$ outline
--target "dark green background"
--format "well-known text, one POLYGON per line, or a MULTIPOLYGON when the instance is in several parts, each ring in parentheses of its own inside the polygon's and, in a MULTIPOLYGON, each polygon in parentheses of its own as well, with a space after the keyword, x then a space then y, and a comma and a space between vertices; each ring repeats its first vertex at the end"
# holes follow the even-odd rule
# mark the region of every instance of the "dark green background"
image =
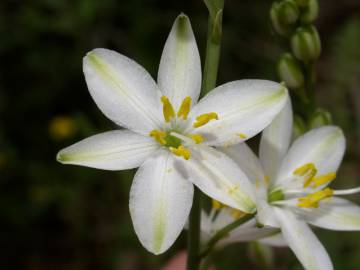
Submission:
MULTIPOLYGON (((0 269, 52 269, 158 269, 178 250, 185 247, 185 238, 183 234, 169 252, 160 256, 153 256, 142 248, 134 233, 128 211, 128 197, 133 171, 120 172, 110 172, 73 166, 63 166, 54 160, 58 150, 87 136, 115 128, 113 124, 102 115, 88 94, 82 71, 82 57, 90 50, 97 47, 104 47, 116 50, 134 59, 141 64, 155 77, 162 49, 174 19, 181 11, 190 16, 201 54, 204 54, 207 12, 202 1, 99 0, 40 0, 36 1, 2 0, 0 4, 0 227, 0 269), (49 125, 56 116, 66 116, 71 118, 77 128, 73 135, 62 140, 56 140, 49 135, 49 125)), ((329 1, 321 0, 321 18, 316 22, 323 42, 323 53, 318 64, 319 80, 317 91, 318 104, 332 112, 336 123, 344 129, 348 143, 347 153, 335 185, 339 187, 352 187, 360 184, 359 158, 360 150, 360 4, 358 0, 329 1)), ((242 78, 263 78, 276 80, 275 62, 281 51, 271 33, 268 20, 268 14, 271 0, 228 0, 224 14, 223 47, 219 75, 219 83, 242 78)), ((317 230, 319 236, 333 259, 336 269, 347 270, 360 270, 360 233, 336 232, 317 230)), ((246 245, 235 245, 216 255, 217 269, 257 269, 249 258, 246 245)), ((288 249, 276 249, 275 253, 276 259, 276 269, 302 269, 292 254, 288 249)), ((351 198, 359 202, 359 195, 351 198)))

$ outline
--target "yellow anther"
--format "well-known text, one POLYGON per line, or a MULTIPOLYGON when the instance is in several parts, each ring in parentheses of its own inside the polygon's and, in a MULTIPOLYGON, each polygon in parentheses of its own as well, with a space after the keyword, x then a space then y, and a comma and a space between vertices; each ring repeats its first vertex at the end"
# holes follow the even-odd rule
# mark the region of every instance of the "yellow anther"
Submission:
POLYGON ((202 126, 206 124, 210 121, 216 119, 214 120, 218 120, 218 116, 217 113, 213 112, 211 112, 209 113, 203 114, 197 117, 196 116, 196 121, 193 125, 193 127, 197 128, 202 126))
POLYGON ((177 113, 177 117, 181 117, 185 120, 187 119, 188 113, 189 115, 192 100, 190 96, 187 96, 182 102, 182 103, 177 113))
POLYGON ((306 188, 312 183, 314 177, 317 173, 317 169, 315 168, 311 169, 309 171, 306 175, 304 181, 304 183, 303 187, 306 188))
POLYGON ((318 206, 319 201, 324 200, 322 199, 328 198, 333 196, 333 190, 329 188, 326 188, 326 189, 318 191, 314 193, 310 194, 303 198, 299 198, 297 206, 307 208, 317 208, 318 206))
POLYGON ((333 173, 324 174, 326 175, 321 175, 312 179, 313 184, 314 188, 321 186, 330 182, 336 178, 336 173, 332 172, 333 173))
POLYGON ((270 182, 270 177, 267 175, 264 176, 264 181, 267 186, 270 182))
POLYGON ((237 133, 238 136, 242 139, 246 139, 247 138, 246 134, 242 133, 237 133))
POLYGON ((202 136, 199 134, 192 134, 188 136, 197 144, 199 144, 203 142, 204 140, 203 136, 202 136))
POLYGON ((165 139, 166 135, 166 133, 162 131, 158 130, 152 130, 149 134, 150 137, 152 137, 158 142, 162 145, 165 145, 167 143, 165 139))
POLYGON ((212 199, 212 208, 216 210, 218 210, 224 207, 224 205, 218 201, 214 199, 212 199))
POLYGON ((239 219, 246 215, 246 213, 241 211, 240 210, 231 208, 230 211, 231 216, 235 219, 239 219))
POLYGON ((308 163, 295 169, 293 173, 294 175, 298 175, 302 176, 306 174, 309 170, 313 170, 316 169, 315 165, 312 163, 308 163))
POLYGON ((304 188, 308 187, 312 182, 313 178, 317 173, 317 170, 314 164, 312 163, 308 163, 302 166, 301 166, 294 170, 293 174, 295 175, 304 176, 304 188))
POLYGON ((164 118, 166 122, 170 122, 171 118, 175 117, 175 112, 173 107, 169 100, 166 96, 162 96, 161 99, 162 104, 163 102, 163 112, 164 118))
POLYGON ((182 145, 181 144, 178 148, 172 147, 169 148, 170 150, 174 155, 183 157, 186 161, 187 160, 190 158, 190 150, 186 148, 182 145))

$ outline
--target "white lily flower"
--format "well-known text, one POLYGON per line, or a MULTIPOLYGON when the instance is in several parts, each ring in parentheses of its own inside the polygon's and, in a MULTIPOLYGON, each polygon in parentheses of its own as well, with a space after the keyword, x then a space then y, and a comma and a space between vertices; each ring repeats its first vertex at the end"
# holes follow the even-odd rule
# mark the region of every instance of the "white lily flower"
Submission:
MULTIPOLYGON (((255 218, 251 218, 232 230, 223 238, 216 243, 216 248, 221 248, 232 243, 256 241, 267 245, 279 247, 288 246, 287 245, 278 229, 269 226, 259 227, 255 218)), ((208 214, 204 211, 202 211, 202 215, 200 227, 201 227, 201 243, 205 246, 211 238, 215 236, 217 232, 240 219, 246 219, 246 214, 243 212, 233 208, 226 206, 215 200, 213 200, 212 207, 208 214)))
POLYGON ((284 106, 287 96, 287 89, 278 83, 261 80, 250 80, 234 81, 218 87, 196 104, 200 93, 201 79, 201 68, 200 57, 189 19, 184 15, 180 15, 175 21, 162 53, 158 75, 158 85, 142 67, 132 60, 116 52, 105 49, 95 49, 84 57, 83 66, 85 77, 90 93, 98 107, 110 120, 127 129, 107 132, 88 138, 60 151, 57 158, 61 163, 79 165, 108 170, 122 170, 140 167, 135 176, 130 195, 130 211, 136 234, 145 248, 156 254, 160 254, 169 248, 181 232, 187 219, 192 204, 193 194, 193 182, 205 193, 222 202, 248 212, 255 212, 255 197, 251 184, 235 163, 221 152, 209 147, 214 145, 235 144, 253 136, 269 124, 284 106))
POLYGON ((360 230, 360 207, 346 200, 336 196, 351 194, 359 192, 359 188, 344 190, 333 190, 327 186, 335 179, 337 170, 343 157, 345 149, 345 138, 340 128, 333 126, 324 126, 310 131, 300 137, 289 147, 292 133, 292 113, 290 100, 282 111, 268 127, 263 131, 260 145, 259 160, 245 143, 221 149, 237 163, 253 182, 257 190, 257 220, 262 224, 276 228, 280 228, 284 239, 306 269, 325 270, 333 269, 331 261, 326 251, 307 223, 323 228, 335 230, 360 230))

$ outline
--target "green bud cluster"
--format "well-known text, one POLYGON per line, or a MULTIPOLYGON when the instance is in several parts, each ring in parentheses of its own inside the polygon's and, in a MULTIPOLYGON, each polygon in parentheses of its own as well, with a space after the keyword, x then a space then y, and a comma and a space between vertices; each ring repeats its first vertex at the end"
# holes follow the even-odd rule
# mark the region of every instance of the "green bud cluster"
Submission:
POLYGON ((318 0, 276 0, 272 5, 270 11, 270 17, 274 33, 284 41, 283 43, 288 45, 288 51, 280 56, 277 65, 277 70, 279 78, 300 97, 302 101, 306 103, 310 100, 306 93, 309 81, 313 82, 314 76, 312 76, 309 67, 319 58, 321 51, 321 44, 318 32, 314 25, 312 24, 319 14, 319 7, 318 0))

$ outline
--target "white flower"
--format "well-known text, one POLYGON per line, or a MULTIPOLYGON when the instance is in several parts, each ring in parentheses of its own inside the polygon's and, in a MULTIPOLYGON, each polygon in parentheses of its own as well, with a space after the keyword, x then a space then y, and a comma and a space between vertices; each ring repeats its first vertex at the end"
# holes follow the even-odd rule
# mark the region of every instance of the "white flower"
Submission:
POLYGON ((104 49, 95 49, 84 58, 83 67, 87 84, 91 95, 102 112, 115 123, 127 129, 107 132, 93 136, 60 151, 57 157, 60 162, 110 170, 121 170, 140 167, 135 176, 130 195, 130 211, 136 233, 144 247, 156 254, 162 253, 171 246, 182 230, 191 208, 193 196, 193 182, 204 192, 218 200, 247 212, 255 211, 254 196, 251 184, 235 163, 224 154, 208 146, 235 144, 255 135, 268 125, 284 106, 287 96, 287 89, 278 83, 261 80, 250 80, 234 81, 218 87, 196 104, 200 93, 201 79, 201 67, 198 49, 188 17, 181 14, 176 20, 165 45, 160 63, 157 84, 143 68, 132 60, 116 52, 104 49))
POLYGON ((359 188, 339 191, 330 189, 328 185, 335 179, 337 170, 343 157, 345 149, 345 139, 341 130, 334 126, 325 126, 310 131, 297 139, 289 148, 292 129, 292 113, 290 100, 282 111, 275 119, 263 132, 260 145, 259 160, 245 143, 223 149, 223 151, 235 160, 253 182, 257 190, 257 218, 259 222, 265 225, 280 229, 285 240, 306 269, 316 270, 321 269, 326 270, 333 269, 331 261, 326 251, 314 234, 307 223, 323 228, 334 230, 360 230, 360 207, 347 200, 334 196, 350 194, 360 191, 359 188))

